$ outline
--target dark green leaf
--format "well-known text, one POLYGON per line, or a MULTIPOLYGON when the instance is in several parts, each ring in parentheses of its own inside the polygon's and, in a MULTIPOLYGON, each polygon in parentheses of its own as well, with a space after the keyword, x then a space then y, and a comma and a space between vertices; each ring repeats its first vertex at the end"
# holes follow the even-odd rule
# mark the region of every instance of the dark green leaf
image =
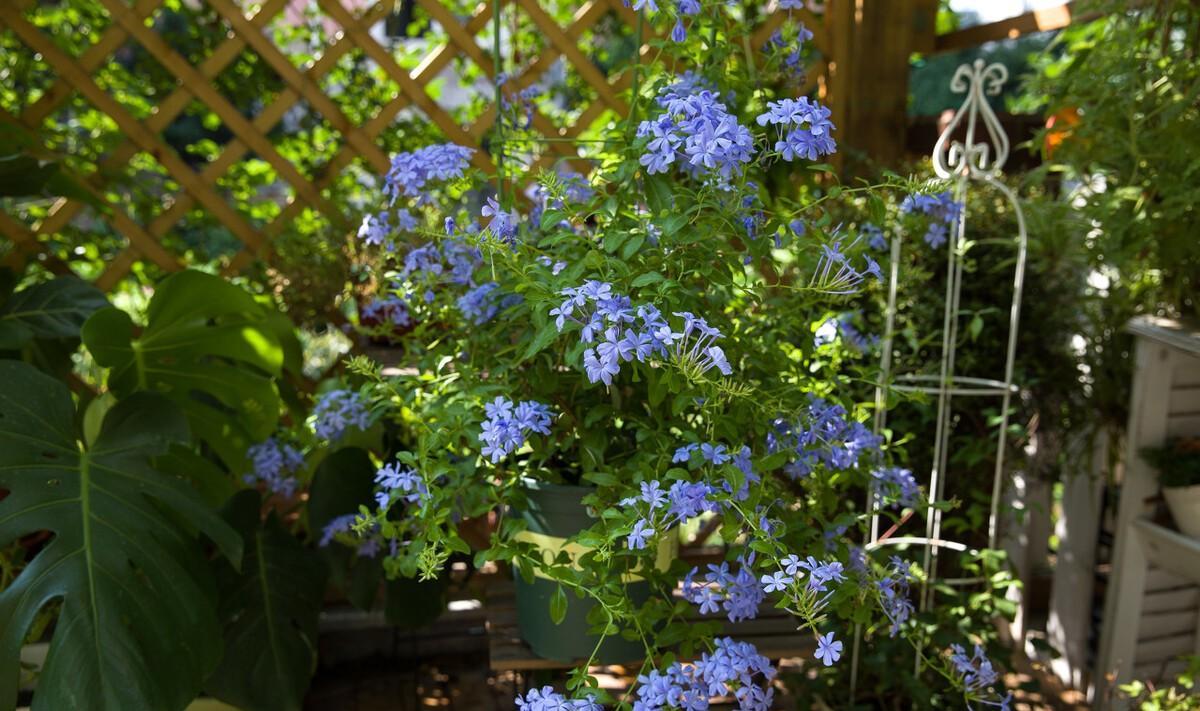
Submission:
POLYGON ((265 521, 260 518, 261 498, 257 491, 245 490, 234 496, 224 509, 224 517, 241 533, 246 553, 240 573, 220 560, 215 569, 221 596, 220 619, 226 649, 220 665, 204 686, 210 694, 245 711, 300 710, 317 660, 318 618, 323 600, 325 567, 314 552, 304 547, 271 513, 265 521))
POLYGON ((0 504, 0 548, 27 534, 48 530, 54 536, 0 596, 0 707, 16 702, 20 648, 36 613, 51 600, 60 599, 61 608, 33 705, 34 709, 69 710, 181 709, 195 697, 204 679, 221 658, 215 589, 200 545, 179 522, 207 534, 232 561, 240 560, 241 540, 185 482, 153 468, 151 458, 167 451, 169 443, 188 440, 187 421, 172 402, 154 393, 138 393, 109 410, 93 446, 81 445, 71 396, 66 387, 23 362, 0 362, 0 488, 11 492, 0 504))
POLYGON ((138 390, 154 390, 172 399, 183 408, 195 436, 206 441, 229 467, 238 468, 249 445, 268 438, 275 430, 281 405, 274 379, 280 375, 286 353, 262 306, 243 290, 215 276, 187 270, 171 276, 159 286, 149 305, 147 326, 139 338, 133 338, 133 324, 127 314, 114 308, 99 309, 83 326, 83 341, 99 364, 111 368, 109 387, 121 399, 138 390))

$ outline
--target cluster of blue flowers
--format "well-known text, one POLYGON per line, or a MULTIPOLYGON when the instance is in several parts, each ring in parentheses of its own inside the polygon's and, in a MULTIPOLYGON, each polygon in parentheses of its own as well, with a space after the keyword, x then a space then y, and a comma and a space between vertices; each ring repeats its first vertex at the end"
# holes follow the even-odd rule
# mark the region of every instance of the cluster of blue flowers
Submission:
MULTIPOLYGON (((413 291, 422 290, 425 303, 432 303, 436 297, 435 289, 445 284, 469 287, 454 303, 467 321, 476 325, 481 325, 491 320, 501 310, 521 300, 520 295, 504 294, 498 288, 498 284, 491 281, 476 285, 474 273, 483 262, 480 250, 457 238, 451 237, 438 244, 430 242, 413 249, 405 256, 404 265, 398 277, 408 284, 413 291)), ((448 217, 448 230, 452 235, 455 230, 452 219, 448 217)))
POLYGON ((340 439, 348 428, 353 427, 364 431, 369 425, 369 414, 364 400, 357 392, 343 389, 327 392, 319 398, 313 410, 314 421, 314 430, 319 437, 332 441, 340 439))
POLYGON ((635 522, 627 538, 626 547, 631 550, 640 550, 646 547, 648 539, 656 533, 656 527, 664 529, 706 512, 717 512, 721 505, 711 497, 716 491, 709 485, 702 482, 694 483, 680 480, 673 482, 669 489, 663 489, 660 482, 652 480, 640 483, 641 493, 637 496, 625 499, 620 502, 622 506, 632 506, 644 512, 635 522))
POLYGON ((404 265, 400 273, 400 278, 424 286, 426 290, 424 297, 427 303, 433 300, 432 288, 443 283, 458 285, 472 285, 474 272, 482 263, 482 254, 478 249, 457 238, 452 238, 441 241, 440 245, 430 242, 414 248, 405 256, 404 265))
POLYGON ((933 195, 916 194, 907 196, 900 205, 901 214, 919 213, 928 216, 931 220, 923 239, 931 247, 936 249, 948 240, 950 228, 958 222, 964 207, 963 203, 954 200, 951 192, 946 191, 933 195))
POLYGON ((731 571, 729 563, 709 564, 702 584, 693 580, 699 569, 695 566, 685 577, 682 584, 682 597, 697 606, 702 614, 716 613, 723 609, 731 622, 757 618, 760 604, 765 598, 765 591, 752 571, 754 553, 738 558, 736 572, 731 571))
POLYGON ((360 309, 360 323, 388 324, 395 327, 406 328, 414 323, 407 302, 399 296, 394 295, 381 299, 375 299, 360 309))
POLYGON ((873 250, 882 251, 888 249, 888 242, 881 228, 875 224, 867 222, 861 225, 859 229, 859 237, 867 239, 868 247, 873 250))
POLYGON ((920 501, 921 495, 918 483, 910 470, 898 467, 879 468, 872 472, 872 476, 881 493, 886 497, 890 498, 903 507, 916 507, 920 501))
POLYGON ((789 162, 799 158, 814 160, 836 152, 836 143, 831 134, 835 127, 830 119, 831 111, 817 102, 802 96, 798 98, 767 102, 768 111, 756 117, 759 126, 776 125, 778 132, 778 139, 774 147, 784 160, 789 162))
POLYGON ((786 52, 783 58, 783 64, 792 74, 794 82, 801 83, 805 82, 805 73, 803 63, 803 48, 805 43, 813 38, 815 34, 802 23, 797 23, 798 27, 793 45, 789 46, 788 42, 784 39, 783 33, 778 30, 773 33, 765 46, 763 50, 780 53, 786 52))
MULTIPOLYGON (((358 518, 358 514, 351 513, 336 517, 328 522, 322 529, 322 536, 318 543, 319 547, 328 547, 335 539, 337 535, 350 533, 358 518)), ((360 557, 373 558, 377 556, 382 548, 383 540, 378 530, 378 526, 372 526, 363 538, 359 538, 355 547, 357 553, 360 557)), ((398 549, 398 542, 395 538, 390 541, 390 555, 395 556, 398 549)))
POLYGON ((704 179, 715 179, 718 184, 727 185, 731 177, 740 176, 743 165, 751 160, 755 145, 750 131, 739 123, 712 91, 704 90, 681 96, 676 85, 659 94, 658 102, 665 110, 655 118, 642 121, 637 132, 638 137, 648 137, 645 154, 639 160, 650 174, 666 172, 670 166, 677 165, 685 172, 704 179))
MULTIPOLYGON (((883 282, 883 275, 878 263, 869 255, 864 255, 866 265, 861 271, 852 264, 846 253, 842 251, 841 240, 836 240, 831 244, 823 245, 821 255, 810 282, 812 288, 834 295, 848 295, 856 293, 867 276, 872 276, 879 282, 883 282)), ((846 249, 852 249, 857 242, 856 240, 846 249)))
POLYGON ((517 404, 506 398, 499 396, 492 402, 485 405, 486 418, 479 439, 485 445, 481 453, 493 463, 497 463, 526 443, 528 432, 534 432, 544 435, 549 435, 552 416, 549 406, 533 401, 523 401, 517 404))
POLYGON ((707 463, 718 467, 729 462, 742 473, 743 479, 738 491, 734 492, 730 483, 726 481, 723 488, 738 501, 745 500, 749 494, 749 486, 761 480, 759 475, 754 471, 750 448, 744 444, 734 453, 721 443, 691 443, 678 447, 673 456, 672 463, 707 463), (694 456, 698 451, 699 459, 694 456))
POLYGON ((261 482, 271 493, 289 497, 293 496, 299 483, 292 475, 304 466, 303 454, 292 446, 279 442, 273 437, 248 448, 247 453, 254 472, 244 475, 243 480, 247 485, 254 486, 261 482))
POLYGON ((392 206, 401 195, 417 199, 422 203, 433 200, 425 189, 430 182, 461 178, 475 149, 447 143, 430 145, 414 151, 399 153, 392 157, 390 169, 385 176, 384 193, 392 206))
POLYGON ((863 459, 876 459, 879 455, 882 438, 874 434, 861 423, 849 419, 844 408, 810 395, 810 403, 803 416, 791 422, 781 417, 773 421, 773 430, 766 435, 768 452, 791 451, 795 457, 784 469, 793 478, 806 478, 818 464, 833 472, 857 467, 863 459))
POLYGON ((692 664, 673 663, 663 672, 656 670, 638 677, 638 697, 633 706, 634 711, 662 711, 666 709, 684 709, 690 711, 703 711, 709 708, 709 698, 733 695, 743 711, 767 711, 772 705, 775 690, 770 685, 777 672, 767 658, 759 654, 754 645, 726 637, 716 639, 712 653, 706 653, 692 664))
MULTIPOLYGON (((500 99, 502 113, 512 113, 515 117, 520 116, 522 120, 517 122, 517 128, 528 129, 532 124, 535 111, 534 100, 546 91, 539 84, 534 84, 515 92, 506 92, 502 91, 500 99)), ((503 88, 511 78, 507 74, 501 73, 496 80, 498 85, 503 88)))
POLYGON ((499 285, 494 282, 488 282, 471 289, 458 298, 456 303, 459 310, 467 321, 475 325, 482 325, 493 319, 498 312, 522 301, 522 296, 515 294, 503 294, 499 289, 499 285))
POLYGON ((376 501, 380 509, 386 509, 391 502, 398 501, 404 501, 408 503, 416 503, 428 497, 429 493, 427 486, 423 478, 413 469, 394 463, 388 463, 378 470, 375 476, 375 482, 382 490, 376 493, 376 501))
MULTIPOLYGON (((961 645, 953 644, 951 650, 950 661, 956 672, 961 678, 967 691, 972 694, 980 694, 991 689, 999 679, 999 675, 979 645, 974 646, 973 655, 969 657, 961 645)), ((983 705, 996 707, 1004 711, 1009 711, 1013 696, 1009 693, 1002 697, 997 694, 997 700, 978 699, 983 705)))
POLYGON ((516 707, 520 711, 603 711, 603 707, 590 695, 584 699, 571 700, 554 690, 552 686, 544 686, 539 689, 535 688, 523 695, 519 695, 515 700, 516 707))
POLYGON ((494 198, 489 197, 481 210, 481 216, 493 218, 482 233, 499 242, 515 248, 520 217, 516 211, 505 211, 494 198))
POLYGON ((703 319, 685 311, 674 314, 683 319, 682 331, 674 331, 654 305, 641 305, 634 309, 628 296, 613 293, 610 283, 589 280, 579 287, 566 287, 559 292, 566 300, 549 312, 561 333, 568 320, 581 325, 580 342, 586 344, 597 343, 584 351, 584 364, 589 382, 610 385, 620 370, 621 363, 636 360, 643 362, 649 356, 672 357, 679 363, 702 373, 714 368, 727 376, 733 371, 723 350, 714 343, 723 335, 703 319))
POLYGON ((890 636, 895 637, 901 627, 911 616, 914 610, 914 606, 909 598, 910 580, 909 571, 910 565, 898 556, 893 556, 889 562, 888 576, 877 582, 877 586, 880 596, 881 606, 885 614, 891 622, 890 636))

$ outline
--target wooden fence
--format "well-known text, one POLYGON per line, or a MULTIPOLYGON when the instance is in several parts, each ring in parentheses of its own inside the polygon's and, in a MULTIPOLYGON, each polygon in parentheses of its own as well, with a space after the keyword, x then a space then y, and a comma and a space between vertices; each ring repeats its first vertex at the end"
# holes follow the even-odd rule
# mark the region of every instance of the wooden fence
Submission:
MULTIPOLYGON (((328 188, 357 161, 377 175, 386 171, 390 161, 378 140, 403 110, 416 110, 448 141, 480 147, 497 119, 495 105, 464 123, 436 101, 431 85, 454 62, 470 63, 488 78, 497 75, 494 37, 496 1, 502 2, 503 22, 529 22, 544 39, 539 52, 518 62, 502 57, 510 75, 504 90, 519 90, 540 81, 561 60, 595 98, 567 122, 555 122, 534 109, 531 128, 547 140, 536 167, 580 159, 575 139, 598 121, 627 115, 633 68, 606 75, 580 40, 602 20, 622 23, 641 40, 636 55, 648 61, 660 36, 620 0, 589 0, 579 5, 564 26, 539 0, 486 0, 464 15, 456 14, 440 0, 410 0, 441 37, 413 67, 398 62, 396 45, 373 30, 397 8, 396 0, 381 0, 363 9, 360 0, 264 0, 248 9, 243 0, 174 0, 206 4, 229 29, 223 40, 199 59, 182 54, 159 34, 153 22, 167 0, 91 0, 110 21, 81 53, 71 54, 54 37, 55 28, 41 27, 30 18, 38 5, 35 0, 0 0, 0 27, 41 59, 54 75, 46 90, 15 114, 0 114, 0 119, 36 131, 77 95, 109 117, 124 140, 99 158, 82 179, 84 186, 105 208, 99 211, 76 199, 59 199, 36 217, 0 213, 0 230, 15 246, 6 259, 12 265, 34 259, 56 273, 72 268, 48 247, 48 239, 85 214, 102 221, 125 242, 94 278, 101 288, 111 289, 142 259, 169 273, 187 266, 187 257, 163 241, 197 207, 221 224, 241 245, 222 265, 226 274, 234 274, 269 254, 271 242, 307 209, 319 213, 343 234, 351 232, 360 216, 330 197, 328 188), (351 53, 364 53, 398 88, 370 119, 354 122, 322 81, 339 60, 351 53), (132 42, 175 77, 174 89, 162 96, 143 97, 155 106, 139 116, 94 77, 132 42), (234 205, 219 185, 223 175, 250 155, 267 163, 289 190, 284 206, 271 220, 257 223, 234 205), (296 108, 319 113, 342 139, 334 155, 316 171, 306 171, 274 146, 271 132, 296 108), (215 88, 213 80, 247 52, 272 69, 285 87, 250 117, 215 88), (215 158, 200 166, 178 154, 163 132, 197 102, 217 117, 231 136, 215 158), (138 153, 153 156, 172 185, 153 215, 133 215, 107 185, 138 153), (310 1, 319 9, 319 20, 333 28, 318 57, 298 65, 267 29, 310 1)), ((761 48, 789 18, 801 20, 814 32, 815 66, 809 67, 807 91, 815 90, 832 108, 844 142, 857 129, 863 149, 902 145, 908 55, 932 38, 936 0, 893 0, 867 3, 831 0, 820 17, 806 10, 779 10, 775 1, 754 9, 759 19, 746 48, 761 48)), ((477 150, 473 164, 488 173, 496 171, 491 154, 477 150)))

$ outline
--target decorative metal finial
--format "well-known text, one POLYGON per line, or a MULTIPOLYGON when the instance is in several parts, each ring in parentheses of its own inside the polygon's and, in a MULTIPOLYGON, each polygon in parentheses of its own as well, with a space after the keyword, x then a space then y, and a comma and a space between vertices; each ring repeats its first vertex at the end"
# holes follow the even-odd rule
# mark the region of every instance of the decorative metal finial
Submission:
POLYGON ((986 65, 981 58, 972 63, 958 66, 949 86, 956 93, 965 93, 966 97, 949 124, 939 137, 933 152, 933 165, 938 176, 944 179, 963 175, 974 178, 998 175, 1009 155, 1010 142, 985 96, 997 96, 1008 78, 1008 71, 1004 65, 997 63, 986 65), (952 139, 966 117, 966 141, 952 139), (976 141, 977 131, 981 119, 990 141, 976 141))

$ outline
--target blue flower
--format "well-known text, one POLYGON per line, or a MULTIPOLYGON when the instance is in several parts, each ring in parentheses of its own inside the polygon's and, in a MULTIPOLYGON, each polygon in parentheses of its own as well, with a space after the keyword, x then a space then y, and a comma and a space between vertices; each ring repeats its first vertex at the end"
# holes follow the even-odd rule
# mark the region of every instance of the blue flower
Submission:
POLYGON ((871 223, 864 223, 859 230, 860 237, 865 237, 869 248, 879 251, 887 250, 888 244, 881 228, 871 223))
POLYGON ((535 401, 523 401, 519 405, 506 398, 498 397, 493 401, 485 406, 486 420, 482 423, 479 441, 485 444, 480 453, 495 464, 525 444, 529 431, 547 435, 553 417, 549 407, 535 401))
POLYGON ((336 517, 328 522, 323 528, 322 533, 322 537, 318 543, 319 547, 327 547, 339 533, 344 533, 349 532, 356 520, 357 514, 352 513, 336 517))
POLYGON ((628 536, 627 543, 627 548, 631 550, 639 550, 646 548, 646 542, 656 531, 648 525, 644 519, 639 519, 635 524, 628 536))
POLYGON ((885 495, 895 499, 902 507, 915 507, 920 501, 920 490, 915 478, 910 470, 897 467, 880 468, 872 472, 872 476, 881 486, 885 495))
POLYGON ((724 444, 715 444, 705 443, 700 446, 701 456, 709 462, 715 465, 720 465, 731 459, 724 444))
MULTIPOLYGON (((709 89, 701 88, 695 78, 688 78, 691 86, 686 85, 682 80, 661 91, 657 101, 666 110, 656 117, 640 122, 637 135, 648 140, 640 162, 650 174, 665 172, 672 165, 678 165, 683 172, 727 186, 730 179, 741 175, 743 165, 749 162, 754 151, 753 138, 709 89)), ((682 31, 681 23, 675 30, 682 31)))
POLYGON ((340 439, 348 428, 353 427, 364 431, 369 425, 369 416, 364 402, 358 393, 348 390, 335 390, 324 394, 318 400, 313 410, 314 430, 319 437, 332 441, 340 439))
POLYGON ((390 252, 394 247, 390 239, 390 229, 388 215, 385 211, 377 214, 370 214, 365 216, 357 234, 358 238, 363 240, 365 244, 372 246, 379 246, 386 243, 390 252))
POLYGON ((880 596, 882 609, 891 622, 890 636, 895 637, 901 627, 910 617, 914 610, 914 606, 909 599, 910 582, 909 577, 909 565, 898 557, 894 556, 890 559, 889 575, 876 583, 880 596))
POLYGON ((786 590, 789 585, 793 582, 793 578, 789 577, 782 571, 776 571, 773 573, 761 576, 760 581, 763 585, 764 592, 769 593, 786 590))
POLYGON ((589 381, 593 383, 602 382, 607 386, 612 384, 613 377, 619 372, 619 364, 615 358, 600 359, 597 355, 597 349, 590 348, 584 351, 584 360, 585 370, 589 381))
POLYGON ((818 637, 818 644, 815 656, 824 663, 826 667, 831 666, 840 659, 843 648, 843 642, 834 640, 834 633, 830 632, 825 635, 818 637))
POLYGON ((499 286, 496 282, 488 282, 470 290, 457 299, 457 307, 467 321, 475 325, 481 325, 488 322, 498 313, 500 307, 499 286))
POLYGON ((952 654, 950 660, 956 671, 962 679, 968 691, 973 692, 980 692, 994 685, 999 677, 992 664, 979 645, 975 645, 973 657, 967 657, 964 650, 959 644, 951 645, 952 654))
POLYGON ((836 143, 830 134, 836 129, 830 118, 831 110, 804 96, 798 98, 768 102, 766 111, 755 119, 760 126, 774 125, 778 127, 778 139, 774 148, 785 161, 791 161, 798 157, 813 160, 835 153, 836 143))
POLYGON ((550 686, 544 686, 539 689, 532 689, 525 694, 517 696, 515 700, 516 707, 520 711, 603 711, 603 707, 595 701, 594 696, 589 695, 582 699, 569 700, 550 686))
POLYGON ((298 480, 291 475, 304 467, 304 459, 300 452, 290 445, 281 443, 272 437, 247 449, 246 455, 252 464, 253 473, 243 475, 243 481, 248 485, 253 486, 261 482, 272 493, 287 497, 293 496, 299 484, 298 480))
POLYGON ((462 177, 464 171, 475 150, 452 144, 435 144, 410 152, 401 153, 392 157, 390 169, 385 176, 384 192, 392 205, 400 195, 420 198, 426 202, 430 197, 422 192, 428 183, 462 177))
POLYGON ((515 211, 511 212, 504 211, 494 198, 489 197, 481 211, 481 216, 493 218, 485 231, 499 242, 515 247, 519 216, 515 211))
POLYGON ((666 493, 661 490, 661 484, 657 481, 651 481, 647 482, 642 482, 640 486, 641 492, 641 500, 648 504, 652 511, 659 508, 665 504, 667 499, 666 493))
POLYGON ((429 492, 423 479, 415 470, 390 463, 378 470, 375 476, 375 483, 384 490, 377 497, 380 508, 386 508, 389 503, 395 500, 401 500, 411 503, 415 503, 427 497, 429 492))
POLYGON ((674 463, 688 462, 692 454, 699 448, 699 444, 695 443, 691 443, 677 448, 674 454, 672 461, 674 463))
POLYGON ((673 41, 678 43, 686 40, 686 30, 681 19, 678 19, 672 29, 670 37, 673 41))
POLYGON ((931 223, 923 237, 924 241, 932 248, 936 249, 948 241, 948 229, 945 224, 937 223, 931 223))

